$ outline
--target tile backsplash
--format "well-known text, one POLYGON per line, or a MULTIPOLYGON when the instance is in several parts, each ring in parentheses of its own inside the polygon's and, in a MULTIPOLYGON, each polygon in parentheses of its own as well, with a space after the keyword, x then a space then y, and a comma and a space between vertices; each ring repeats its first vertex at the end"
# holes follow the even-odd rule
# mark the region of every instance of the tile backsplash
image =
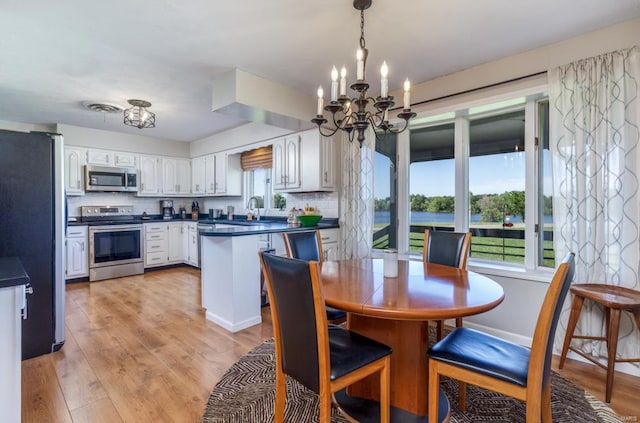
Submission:
MULTIPOLYGON (((70 217, 80 217, 80 206, 113 205, 132 205, 134 209, 134 214, 139 215, 145 212, 149 214, 160 214, 160 201, 164 199, 172 199, 177 213, 180 207, 185 207, 187 212, 191 212, 191 203, 198 200, 201 213, 208 213, 209 208, 221 208, 225 214, 228 206, 234 206, 236 214, 242 215, 246 214, 246 203, 242 197, 211 197, 199 198, 183 197, 179 198, 169 197, 138 197, 131 193, 115 193, 91 192, 81 196, 67 196, 70 217)), ((317 207, 319 211, 324 217, 337 218, 339 211, 339 197, 337 192, 326 193, 314 192, 315 193, 284 194, 287 199, 287 207, 283 210, 269 210, 266 215, 279 216, 286 216, 291 207, 303 208, 307 205, 317 207)))

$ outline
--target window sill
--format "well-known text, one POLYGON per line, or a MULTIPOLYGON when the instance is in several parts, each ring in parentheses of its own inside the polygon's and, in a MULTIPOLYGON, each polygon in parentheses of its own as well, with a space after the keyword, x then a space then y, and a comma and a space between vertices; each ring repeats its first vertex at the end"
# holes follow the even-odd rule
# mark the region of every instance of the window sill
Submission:
MULTIPOLYGON (((528 269, 523 266, 514 264, 505 264, 474 259, 470 259, 468 265, 469 270, 488 276, 498 276, 508 278, 546 283, 550 283, 554 273, 554 269, 539 268, 535 269, 528 269)), ((421 257, 414 254, 404 255, 404 258, 415 261, 422 261, 421 257)))

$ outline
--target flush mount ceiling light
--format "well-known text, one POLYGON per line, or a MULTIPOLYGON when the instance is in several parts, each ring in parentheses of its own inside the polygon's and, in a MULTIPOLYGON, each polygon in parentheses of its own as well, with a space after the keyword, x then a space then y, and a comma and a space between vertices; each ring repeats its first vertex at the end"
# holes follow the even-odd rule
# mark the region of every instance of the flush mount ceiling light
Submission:
POLYGON ((150 102, 143 100, 131 99, 127 101, 132 106, 124 111, 124 124, 127 125, 136 127, 140 129, 147 128, 151 128, 155 127, 155 113, 152 112, 146 109, 151 106, 150 102))
POLYGON ((317 116, 310 121, 318 125, 319 132, 324 136, 328 137, 332 136, 339 130, 345 131, 352 142, 356 131, 360 147, 365 139, 365 133, 370 125, 375 129, 376 137, 378 137, 378 132, 387 133, 400 133, 407 128, 409 120, 417 115, 410 110, 410 84, 408 78, 404 84, 404 109, 397 116, 405 121, 402 128, 395 128, 388 122, 388 110, 394 106, 394 98, 388 94, 388 68, 385 61, 381 67, 381 94, 376 98, 366 96, 369 85, 365 79, 366 63, 368 52, 364 35, 364 11, 371 6, 372 0, 353 0, 354 9, 360 10, 360 47, 357 51, 356 60, 356 81, 349 87, 357 93, 356 98, 351 98, 346 95, 346 69, 343 65, 340 75, 339 90, 338 97, 338 72, 335 65, 331 72, 331 92, 330 103, 323 108, 324 99, 322 85, 318 90, 317 116), (328 122, 323 115, 323 110, 330 112, 332 116, 332 125, 324 133, 322 126, 328 122), (374 110, 368 110, 367 108, 369 102, 373 102, 374 110))

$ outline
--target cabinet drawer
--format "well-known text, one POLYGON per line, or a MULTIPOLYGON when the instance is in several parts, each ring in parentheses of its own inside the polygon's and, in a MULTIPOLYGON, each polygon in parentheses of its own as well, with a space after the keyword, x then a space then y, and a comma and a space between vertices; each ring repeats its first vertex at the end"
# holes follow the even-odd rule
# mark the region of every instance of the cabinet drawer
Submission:
POLYGON ((158 232, 163 232, 167 230, 167 224, 165 223, 148 223, 144 225, 145 233, 158 232))
POLYGON ((75 226, 71 227, 67 227, 66 236, 68 238, 83 237, 87 236, 88 231, 87 226, 75 226))
POLYGON ((149 266, 158 265, 166 263, 167 259, 167 257, 166 252, 154 252, 150 253, 146 253, 145 262, 146 265, 149 266))
POLYGON ((162 239, 158 239, 160 240, 148 240, 145 244, 145 252, 147 253, 166 252, 167 250, 167 244, 166 240, 162 239))
POLYGON ((145 240, 148 241, 164 240, 166 239, 166 235, 165 231, 161 231, 163 232, 146 232, 145 235, 145 240))
POLYGON ((338 231, 329 229, 330 230, 321 230, 320 233, 321 241, 323 245, 329 243, 337 243, 338 241, 338 231))

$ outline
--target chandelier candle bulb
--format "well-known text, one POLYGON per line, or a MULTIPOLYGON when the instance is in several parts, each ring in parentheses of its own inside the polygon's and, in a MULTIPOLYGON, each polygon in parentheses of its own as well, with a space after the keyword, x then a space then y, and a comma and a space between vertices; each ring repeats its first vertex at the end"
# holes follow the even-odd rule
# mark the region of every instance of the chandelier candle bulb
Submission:
POLYGON ((340 96, 346 96, 346 77, 347 71, 345 66, 343 65, 342 70, 341 68, 340 89, 340 96))
POLYGON ((364 55, 363 50, 359 48, 356 55, 357 60, 356 73, 356 78, 359 82, 360 81, 364 80, 364 55))
POLYGON ((383 61, 380 72, 381 72, 381 97, 385 99, 388 95, 388 68, 386 62, 387 61, 383 61))
POLYGON ((404 107, 405 111, 410 109, 410 83, 408 79, 409 78, 407 78, 404 83, 404 94, 403 99, 404 107))
POLYGON ((322 86, 319 86, 317 93, 318 97, 317 104, 317 115, 320 116, 323 114, 323 91, 322 86))
POLYGON ((331 77, 332 81, 331 86, 331 101, 334 102, 337 100, 338 90, 338 72, 335 66, 333 66, 331 73, 331 77))

